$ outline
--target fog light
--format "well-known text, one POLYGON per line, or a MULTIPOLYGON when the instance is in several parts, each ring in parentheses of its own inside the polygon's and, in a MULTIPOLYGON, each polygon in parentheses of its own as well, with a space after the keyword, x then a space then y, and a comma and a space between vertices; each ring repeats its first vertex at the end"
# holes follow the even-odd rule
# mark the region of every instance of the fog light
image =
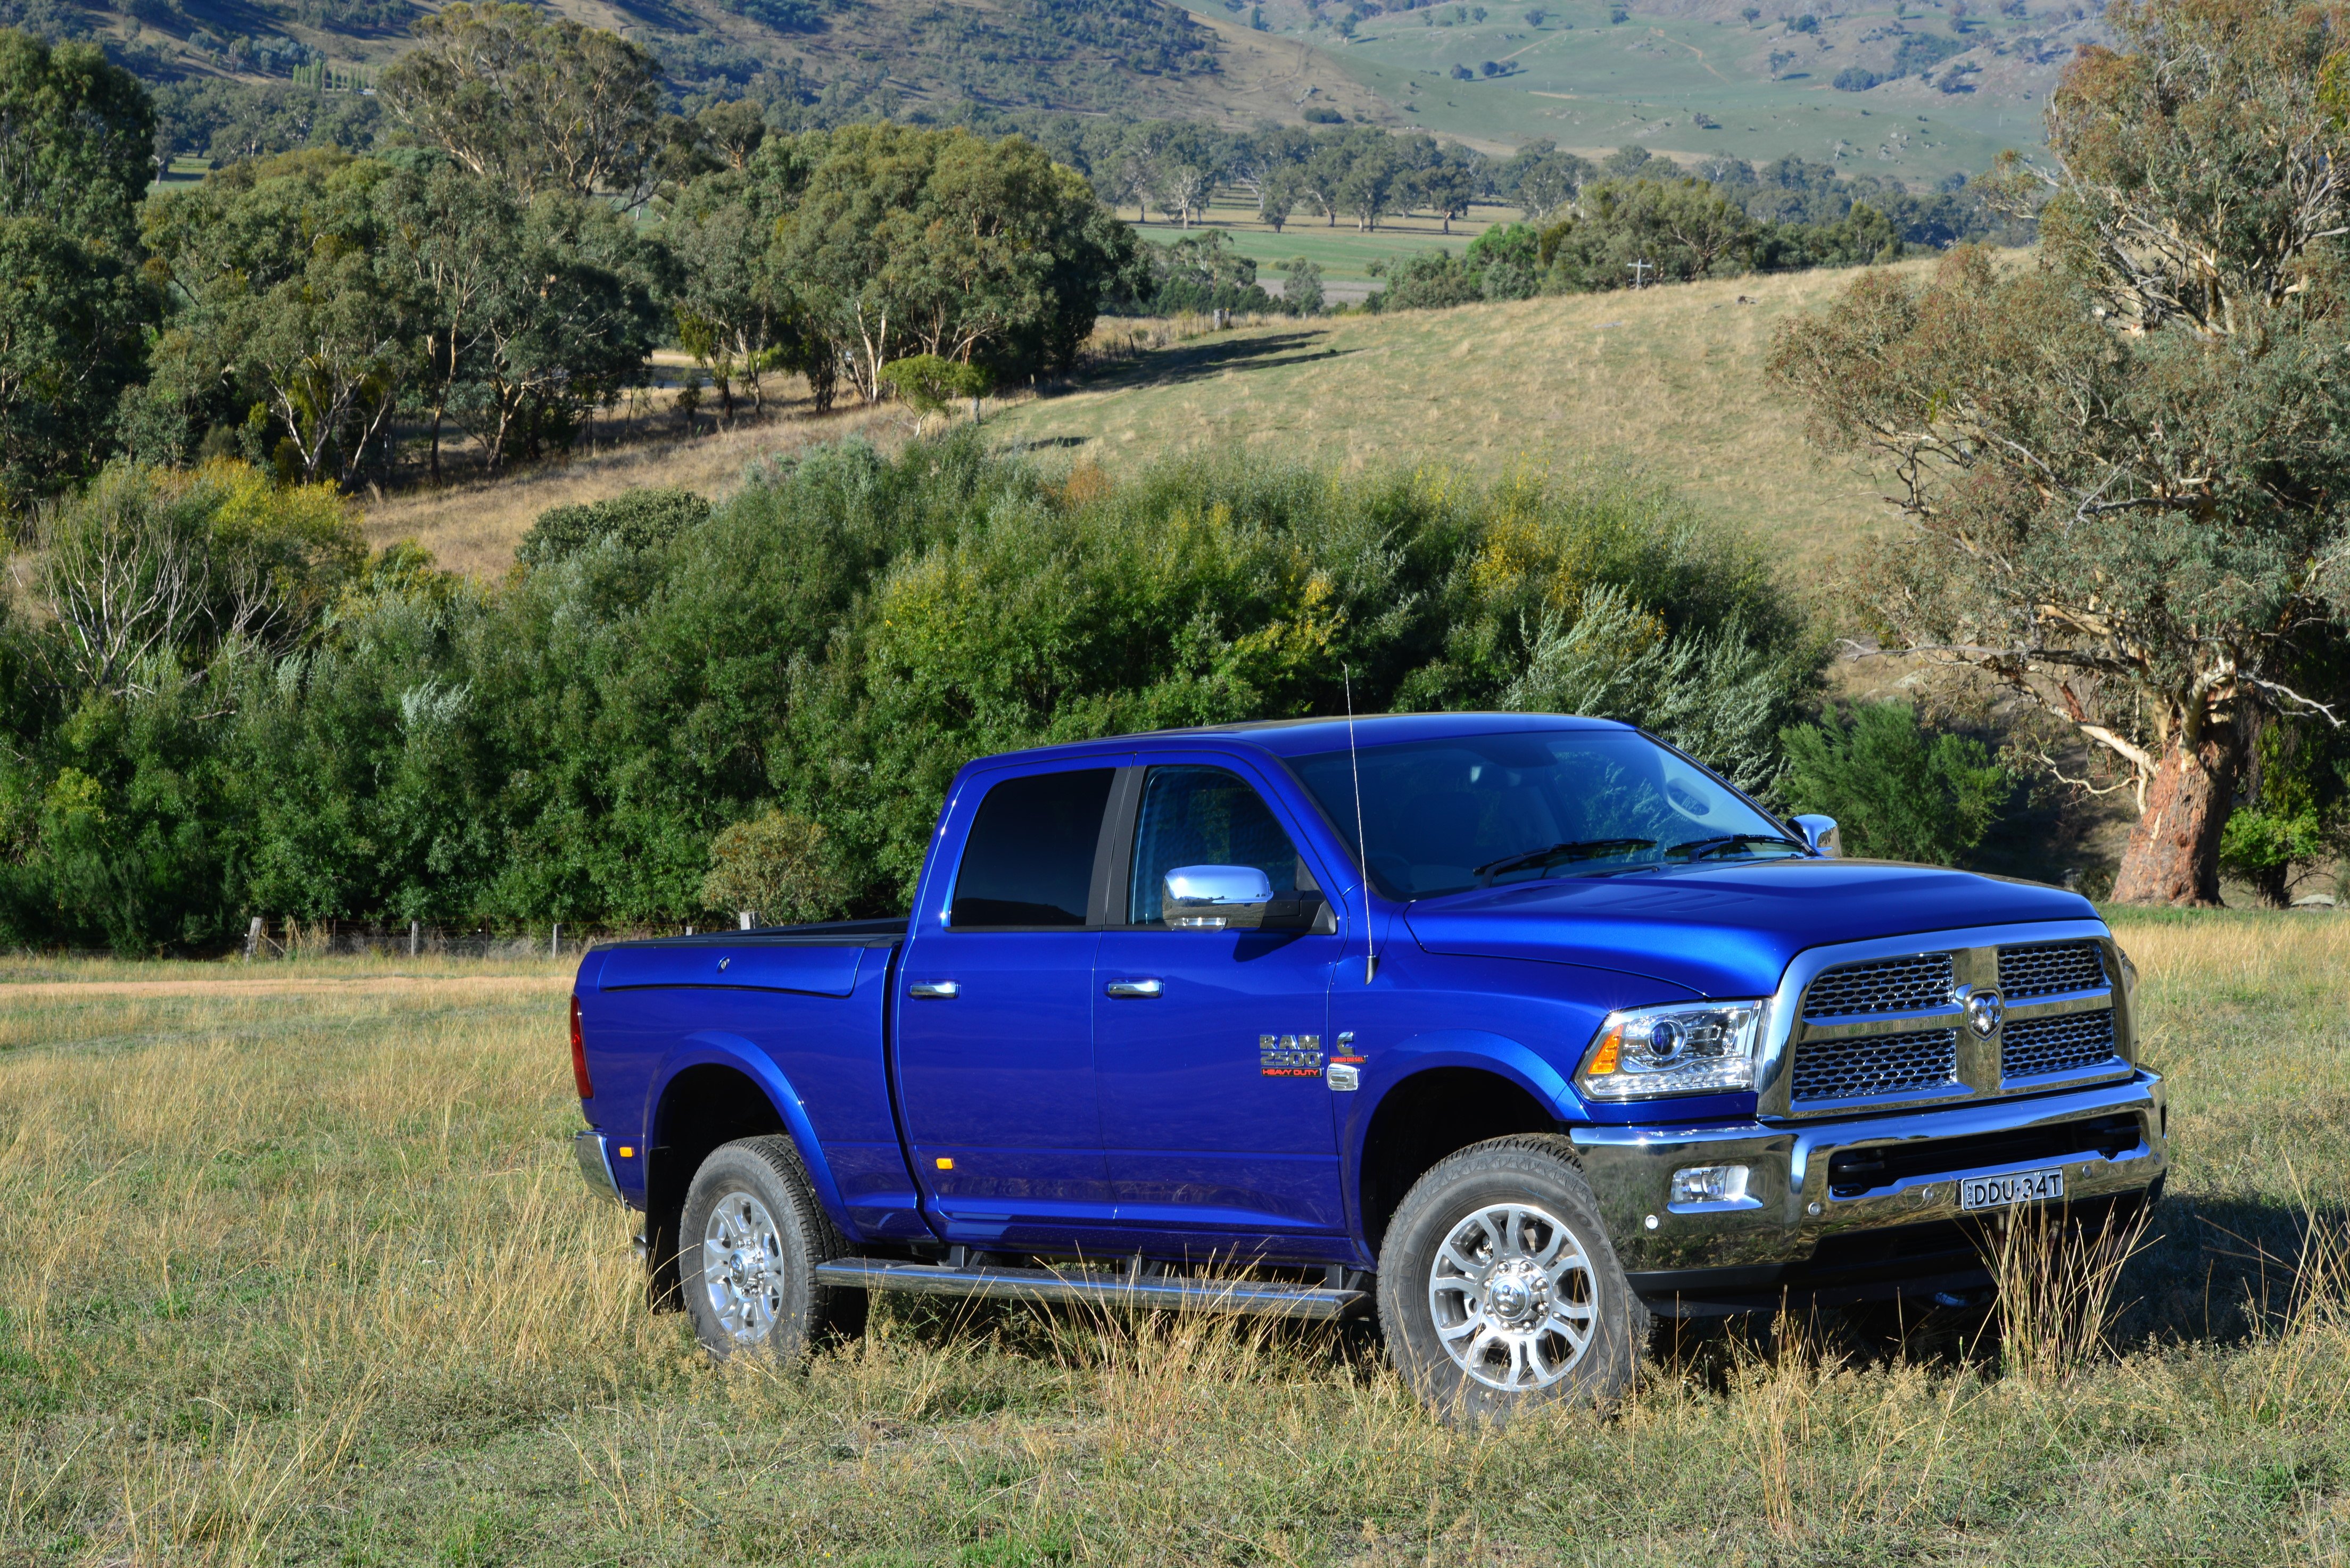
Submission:
POLYGON ((1742 1164, 1684 1168, 1674 1173, 1671 1180, 1669 1204, 1674 1208, 1738 1203, 1746 1200, 1749 1168, 1742 1164))

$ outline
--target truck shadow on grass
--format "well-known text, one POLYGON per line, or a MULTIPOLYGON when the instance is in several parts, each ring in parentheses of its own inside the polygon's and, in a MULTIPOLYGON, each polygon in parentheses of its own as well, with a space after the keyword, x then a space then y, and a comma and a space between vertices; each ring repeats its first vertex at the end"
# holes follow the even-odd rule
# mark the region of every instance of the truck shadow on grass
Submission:
POLYGON ((2018 1243, 1993 1227, 1981 1231, 1977 1242, 1999 1287, 1950 1305, 1927 1299, 1825 1309, 1793 1301, 1782 1314, 1659 1323, 1651 1345, 1651 1365, 1727 1392, 1743 1366, 1796 1359, 1865 1368, 1918 1364, 1950 1372, 1968 1366, 1987 1375, 2069 1367, 2171 1346, 2233 1347, 2287 1330, 2313 1300, 2340 1300, 2350 1288, 2344 1240, 2350 1235, 2350 1209, 2303 1206, 2260 1196, 2167 1198, 2137 1226, 2085 1234, 2080 1226, 2052 1225, 2018 1243))
MULTIPOLYGON (((2335 1205, 2313 1210, 2259 1196, 2168 1198, 2137 1226, 2089 1233, 2059 1222, 2015 1239, 1989 1227, 1979 1237, 1989 1268, 2015 1296, 2008 1312, 1986 1291, 1951 1306, 1928 1299, 1824 1309, 1795 1299, 1780 1313, 1657 1322, 1647 1350, 1649 1376, 1730 1392, 1756 1368, 1803 1365, 1877 1370, 1905 1365, 1990 1376, 2055 1371, 2174 1345, 2232 1346, 2284 1331, 2314 1295, 2331 1300, 2350 1293, 2350 1210, 2335 1205)), ((1341 1382, 1365 1385, 1386 1376, 1388 1357, 1376 1322, 1307 1323, 979 1299, 885 1296, 877 1314, 883 1331, 935 1349, 993 1350, 1024 1361, 1100 1366, 1176 1339, 1191 1342, 1187 1358, 1231 1369, 1268 1361, 1341 1382)), ((971 1386, 941 1389, 943 1403, 964 1415, 1016 1407, 1035 1396, 1031 1385, 979 1374, 971 1386)))

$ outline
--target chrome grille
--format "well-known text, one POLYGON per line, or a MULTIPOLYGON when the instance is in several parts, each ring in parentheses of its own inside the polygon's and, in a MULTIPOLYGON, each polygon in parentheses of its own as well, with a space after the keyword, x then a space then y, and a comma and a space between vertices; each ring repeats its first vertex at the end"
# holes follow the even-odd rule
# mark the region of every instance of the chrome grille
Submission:
POLYGON ((1953 983, 1952 959, 1945 952, 1839 967, 1822 973, 1806 990, 1801 1015, 1806 1020, 1872 1014, 1928 1012, 1950 1008, 1953 983))
POLYGON ((2000 949, 1998 962, 2000 990, 2009 1002, 2067 992, 2102 989, 2107 985, 2099 946, 2092 941, 2073 942, 2000 949))
POLYGON ((1792 1099, 1796 1103, 1850 1099, 1937 1086, 1955 1081, 1957 1064, 1957 1030, 1942 1029, 1894 1034, 1805 1041, 1798 1052, 1793 1071, 1792 1099))
POLYGON ((2092 1066, 2115 1057, 2114 1013, 2109 1010, 2008 1022, 2002 1033, 2002 1069, 2004 1077, 2011 1080, 2050 1075, 2092 1066))

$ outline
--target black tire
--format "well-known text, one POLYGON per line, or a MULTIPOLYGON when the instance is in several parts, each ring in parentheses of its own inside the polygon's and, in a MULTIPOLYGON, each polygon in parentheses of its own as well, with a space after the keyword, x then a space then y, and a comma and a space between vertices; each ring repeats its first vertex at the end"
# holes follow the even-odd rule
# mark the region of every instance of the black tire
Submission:
POLYGON ((867 1314, 867 1292, 818 1285, 814 1272, 817 1263, 849 1254, 851 1248, 820 1207, 795 1149, 786 1137, 767 1136, 730 1142, 714 1150, 696 1171, 686 1196, 680 1231, 679 1270, 685 1308, 706 1351, 722 1362, 740 1354, 762 1354, 795 1366, 827 1339, 862 1333, 867 1314))
POLYGON ((1381 1249, 1377 1306, 1392 1365, 1418 1395, 1447 1420, 1502 1423, 1522 1409, 1560 1401, 1586 1404, 1612 1400, 1630 1387, 1651 1326, 1649 1314, 1627 1282, 1590 1189, 1578 1170, 1569 1139, 1553 1135, 1520 1135, 1474 1145, 1447 1157, 1419 1178, 1392 1216, 1381 1249), (1443 1250, 1455 1232, 1471 1227, 1488 1241, 1484 1252, 1468 1249, 1482 1276, 1462 1270, 1443 1250), (1494 1247, 1496 1213, 1512 1238, 1494 1247), (1551 1226, 1565 1230, 1568 1241, 1550 1248, 1551 1226))

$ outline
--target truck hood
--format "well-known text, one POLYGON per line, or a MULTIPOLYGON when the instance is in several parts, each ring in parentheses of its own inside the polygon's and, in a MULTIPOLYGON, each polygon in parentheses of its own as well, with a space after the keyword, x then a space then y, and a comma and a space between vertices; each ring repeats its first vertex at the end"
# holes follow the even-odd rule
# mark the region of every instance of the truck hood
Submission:
POLYGON ((1596 877, 1565 877, 1459 893, 1410 904, 1405 919, 1419 945, 1432 953, 1550 961, 1653 977, 1715 998, 1773 993, 1788 961, 1801 951, 1823 945, 2012 922, 2096 919, 2093 906, 2080 896, 2048 886, 1901 863, 1826 858, 1788 858, 1596 877))

